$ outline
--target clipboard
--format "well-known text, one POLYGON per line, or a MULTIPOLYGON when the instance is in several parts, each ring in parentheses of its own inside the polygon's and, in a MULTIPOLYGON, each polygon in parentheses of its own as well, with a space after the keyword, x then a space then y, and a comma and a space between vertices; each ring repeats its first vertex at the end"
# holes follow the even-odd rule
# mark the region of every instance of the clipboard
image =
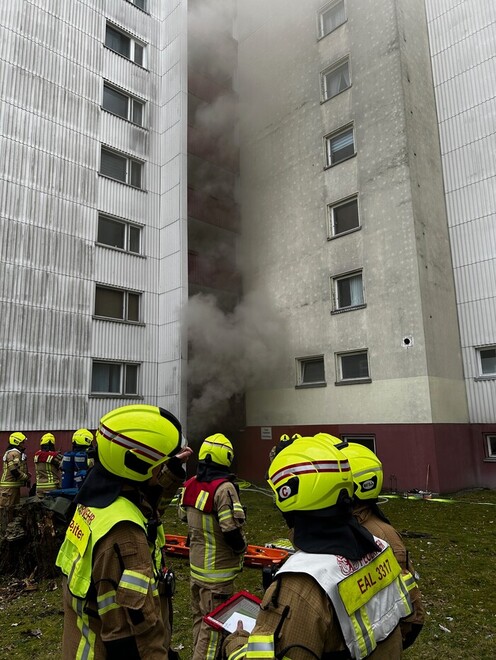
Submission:
POLYGON ((239 591, 208 614, 202 618, 210 627, 223 632, 229 634, 236 630, 238 621, 242 621, 244 629, 250 633, 254 627, 260 607, 261 599, 254 595, 246 591, 239 591))

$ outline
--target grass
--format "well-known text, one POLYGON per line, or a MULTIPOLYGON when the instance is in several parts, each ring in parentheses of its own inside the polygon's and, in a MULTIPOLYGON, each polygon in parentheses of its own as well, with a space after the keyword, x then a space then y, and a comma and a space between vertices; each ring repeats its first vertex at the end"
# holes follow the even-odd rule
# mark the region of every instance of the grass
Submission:
MULTIPOLYGON (((451 495, 453 503, 398 498, 388 500, 383 508, 397 529, 405 532, 405 541, 420 576, 420 585, 427 612, 426 624, 415 645, 404 654, 409 660, 437 660, 444 657, 453 660, 493 660, 496 656, 496 491, 478 490, 451 495)), ((60 659, 60 643, 63 621, 60 584, 56 581, 40 583, 34 591, 25 591, 25 584, 2 578, 0 584, 0 658, 42 660, 60 659)), ((250 543, 261 545, 286 535, 285 524, 269 497, 252 491, 242 491, 242 501, 248 508, 247 532, 250 543)), ((189 581, 187 560, 174 558, 171 562, 177 576, 177 586, 174 601, 174 627, 173 646, 183 648, 180 652, 182 660, 191 659, 191 621, 189 611, 189 581)), ((237 579, 236 586, 262 596, 261 570, 247 567, 237 579)), ((166 531, 172 534, 186 534, 186 527, 176 519, 172 507, 166 514, 166 531)))

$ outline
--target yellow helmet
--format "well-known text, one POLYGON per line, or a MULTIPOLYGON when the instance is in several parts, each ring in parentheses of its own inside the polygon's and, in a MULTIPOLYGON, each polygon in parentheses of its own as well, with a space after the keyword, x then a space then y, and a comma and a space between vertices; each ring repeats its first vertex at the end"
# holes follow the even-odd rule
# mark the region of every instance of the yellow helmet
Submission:
POLYGON ((84 447, 88 447, 92 444, 93 438, 93 434, 89 430, 82 428, 75 431, 72 437, 72 442, 80 446, 84 447))
POLYGON ((21 432, 13 432, 9 437, 9 444, 17 447, 27 440, 27 437, 21 432))
POLYGON ((268 470, 268 483, 276 495, 276 504, 283 513, 294 511, 313 511, 327 508, 337 504, 343 494, 351 498, 353 494, 353 483, 351 471, 347 458, 333 445, 321 438, 309 437, 302 437, 285 448, 275 457, 268 470))
POLYGON ((40 446, 43 447, 44 445, 51 444, 55 444, 55 438, 53 434, 51 433, 46 433, 41 437, 40 442, 40 446))
POLYGON ((153 469, 165 461, 180 449, 182 440, 181 425, 174 415, 163 409, 152 405, 141 404, 124 406, 114 409, 102 417, 96 435, 99 459, 104 468, 111 473, 132 481, 142 482, 151 478, 153 469))
POLYGON ((358 443, 351 442, 344 446, 341 450, 349 460, 355 486, 355 496, 361 500, 366 500, 375 499, 379 496, 382 489, 383 481, 383 473, 382 464, 376 454, 366 447, 358 443))
POLYGON ((221 465, 229 467, 231 464, 234 457, 233 446, 229 439, 219 432, 206 438, 201 445, 198 456, 199 460, 205 460, 209 455, 212 462, 221 465))

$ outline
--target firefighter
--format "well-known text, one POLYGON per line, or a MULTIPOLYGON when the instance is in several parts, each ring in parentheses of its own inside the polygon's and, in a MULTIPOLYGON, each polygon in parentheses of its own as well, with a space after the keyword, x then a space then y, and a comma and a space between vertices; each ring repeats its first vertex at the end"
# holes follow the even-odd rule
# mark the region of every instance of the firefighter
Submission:
POLYGON ((168 471, 170 479, 176 478, 175 489, 185 479, 182 464, 191 455, 191 448, 184 447, 180 422, 168 411, 152 405, 130 405, 115 409, 103 416, 96 434, 97 452, 94 465, 76 496, 76 509, 55 562, 63 574, 64 622, 62 659, 88 658, 165 660, 168 656, 169 641, 163 614, 167 607, 161 601, 169 601, 169 575, 165 570, 165 536, 155 506, 163 493, 164 471, 168 471))
POLYGON ((51 433, 45 433, 40 440, 40 448, 34 455, 34 459, 36 483, 36 495, 41 498, 49 491, 60 488, 60 479, 59 472, 63 457, 62 453, 55 450, 55 436, 51 433))
POLYGON ((281 434, 278 444, 273 446, 269 453, 269 463, 271 463, 277 454, 283 449, 290 444, 296 439, 301 437, 301 435, 295 432, 291 437, 287 434, 281 434))
POLYGON ((225 649, 229 659, 291 658, 297 660, 312 658, 346 658, 397 659, 403 657, 399 620, 412 612, 407 589, 391 549, 386 542, 372 535, 357 523, 352 514, 353 481, 348 461, 342 452, 326 440, 303 436, 278 454, 269 468, 269 484, 276 494, 278 507, 295 531, 295 543, 299 550, 288 558, 276 574, 274 581, 266 591, 253 631, 248 636, 239 622, 237 631, 226 638, 225 649))
POLYGON ((3 470, 0 485, 0 509, 4 510, 5 522, 11 522, 13 514, 13 507, 20 503, 20 493, 21 487, 30 485, 30 480, 31 476, 27 469, 27 457, 25 453, 25 443, 27 439, 25 435, 21 432, 14 432, 9 437, 9 443, 6 451, 3 457, 3 470))
POLYGON ((194 645, 193 660, 212 660, 219 657, 222 641, 218 632, 205 623, 202 618, 234 593, 234 579, 242 569, 246 543, 242 528, 245 522, 245 513, 239 499, 238 490, 234 483, 235 476, 229 470, 234 457, 232 444, 223 434, 217 433, 206 438, 200 447, 197 474, 186 482, 179 506, 179 518, 188 523, 189 543, 191 602, 193 614, 193 637, 194 645))
MULTIPOLYGON (((350 463, 354 481, 354 499, 353 514, 358 522, 376 536, 388 542, 400 566, 407 575, 415 576, 415 570, 401 536, 393 526, 378 505, 378 498, 381 492, 383 483, 383 472, 382 463, 374 452, 360 444, 351 442, 341 449, 350 463)), ((410 596, 413 608, 413 613, 400 623, 404 650, 412 645, 422 628, 425 618, 425 611, 419 589, 416 583, 410 589, 410 596)))
POLYGON ((82 428, 75 431, 72 437, 72 449, 63 455, 62 464, 62 489, 79 489, 87 475, 88 471, 93 466, 93 456, 92 445, 94 437, 88 429, 82 428))

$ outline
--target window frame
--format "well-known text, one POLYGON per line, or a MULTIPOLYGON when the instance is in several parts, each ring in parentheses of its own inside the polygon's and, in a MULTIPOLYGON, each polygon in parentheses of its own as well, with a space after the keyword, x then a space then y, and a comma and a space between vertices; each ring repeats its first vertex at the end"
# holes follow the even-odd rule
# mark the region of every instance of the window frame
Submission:
POLYGON ((104 43, 104 47, 120 56, 138 66, 141 68, 146 68, 146 60, 147 44, 117 25, 107 20, 106 25, 104 43), (113 48, 107 44, 107 29, 109 28, 129 40, 129 56, 113 48), (140 62, 136 60, 136 45, 142 48, 142 61, 140 62))
POLYGON ((343 433, 339 435, 343 441, 356 443, 357 444, 361 444, 371 450, 375 454, 377 455, 376 435, 372 434, 359 434, 347 433, 343 433), (368 444, 364 444, 362 440, 368 441, 368 444))
POLYGON ((477 358, 478 366, 478 376, 476 376, 475 380, 491 380, 496 379, 496 365, 494 371, 490 372, 483 372, 483 365, 482 352, 487 351, 496 351, 496 345, 488 345, 476 347, 477 358))
POLYGON ((370 365, 368 349, 365 348, 348 351, 340 351, 335 354, 336 360, 336 380, 335 385, 343 385, 369 383, 372 382, 370 374, 370 365), (367 376, 360 377, 346 378, 343 377, 343 371, 342 358, 354 355, 359 355, 361 354, 365 354, 367 359, 367 376))
POLYGON ((145 162, 137 158, 114 149, 101 143, 100 156, 100 160, 99 175, 127 186, 131 187, 136 190, 144 190, 143 180, 144 168, 145 162), (104 152, 112 156, 120 158, 125 161, 125 180, 112 176, 102 171, 102 156, 104 152), (137 186, 132 183, 133 173, 133 165, 140 165, 140 186, 137 186))
POLYGON ((102 398, 142 398, 140 391, 141 389, 141 384, 140 380, 142 363, 131 361, 125 361, 107 360, 93 357, 92 362, 91 377, 90 396, 102 398), (94 371, 95 365, 115 366, 119 367, 119 391, 115 392, 106 390, 94 390, 94 371), (130 374, 128 374, 128 368, 136 369, 134 376, 136 380, 136 392, 126 392, 130 378, 130 374))
POLYGON ((144 121, 145 101, 137 97, 123 89, 116 86, 104 79, 103 84, 102 104, 101 105, 102 110, 131 123, 136 126, 143 128, 144 126, 144 121), (126 117, 104 106, 105 98, 105 90, 107 89, 117 93, 126 98, 127 102, 127 110, 126 117), (136 103, 141 107, 141 124, 134 120, 135 108, 136 103))
POLYGON ((136 0, 125 0, 130 4, 131 4, 141 11, 145 13, 149 14, 148 5, 148 0, 143 0, 143 7, 140 7, 137 3, 136 5, 136 0))
POLYGON ((496 461, 496 432, 492 433, 484 433, 485 449, 485 460, 490 461, 496 461), (490 441, 494 441, 494 448, 490 447, 493 443, 490 441))
POLYGON ((356 156, 356 143, 354 125, 352 124, 348 124, 339 129, 324 136, 325 148, 325 169, 332 168, 356 156), (338 138, 343 136, 351 131, 353 141, 353 152, 337 160, 332 160, 332 142, 338 138))
POLYGON ((142 325, 142 298, 143 292, 139 291, 121 288, 101 283, 95 283, 94 311, 93 318, 100 320, 110 321, 129 324, 132 325, 142 325), (97 294, 99 290, 111 291, 122 294, 122 317, 109 316, 100 314, 97 313, 97 294), (136 296, 138 304, 138 319, 129 319, 129 312, 130 306, 129 297, 132 296, 136 296))
POLYGON ((322 39, 330 34, 347 22, 346 4, 345 0, 333 0, 327 3, 318 10, 317 20, 318 40, 322 39), (329 11, 339 4, 343 4, 344 16, 344 20, 328 32, 324 32, 324 15, 329 11))
POLYGON ((296 358, 296 389, 312 388, 317 387, 325 387, 327 386, 324 354, 315 355, 296 358), (305 365, 318 362, 322 363, 324 379, 317 381, 304 381, 304 377, 305 365))
POLYGON ((337 314, 358 309, 362 309, 366 307, 365 296, 365 291, 363 281, 363 269, 358 269, 337 275, 331 277, 332 289, 332 313, 337 314), (352 278, 360 275, 361 283, 361 294, 362 302, 353 305, 340 305, 340 301, 339 282, 352 279, 352 278))
POLYGON ((143 226, 129 221, 128 220, 99 211, 97 219, 97 235, 96 244, 104 247, 137 256, 143 256, 143 226), (102 242, 99 238, 100 221, 101 219, 113 222, 122 225, 124 228, 124 247, 120 247, 109 243, 102 242), (130 248, 131 240, 131 230, 136 230, 138 233, 138 239, 139 247, 138 251, 135 251, 130 248))
POLYGON ((360 212, 358 196, 358 192, 343 199, 327 204, 328 224, 328 240, 332 240, 351 233, 361 229, 360 212), (358 224, 352 228, 344 230, 345 231, 336 232, 336 221, 335 210, 348 205, 353 202, 355 202, 356 208, 356 212, 358 224))
POLYGON ((346 56, 328 66, 320 73, 321 81, 321 102, 324 103, 334 98, 345 91, 351 88, 352 84, 351 75, 350 57, 347 54, 346 56), (348 64, 348 77, 349 81, 347 87, 341 89, 334 94, 330 95, 327 94, 327 77, 335 71, 342 67, 344 64, 348 64))

